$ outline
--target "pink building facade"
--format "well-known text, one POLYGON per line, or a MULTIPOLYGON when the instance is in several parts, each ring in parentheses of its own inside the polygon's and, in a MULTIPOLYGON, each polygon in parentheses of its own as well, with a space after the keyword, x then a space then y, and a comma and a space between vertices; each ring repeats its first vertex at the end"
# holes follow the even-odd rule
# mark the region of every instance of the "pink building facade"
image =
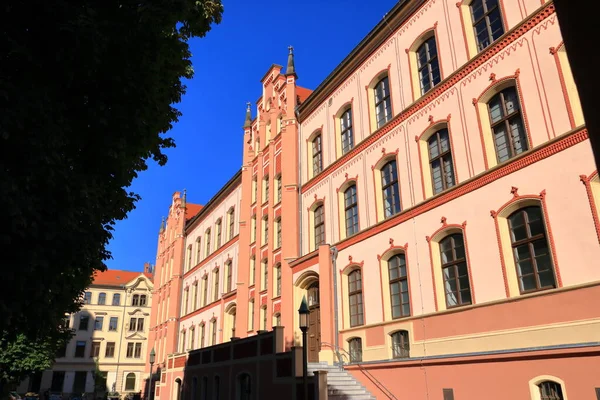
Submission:
POLYGON ((182 200, 176 194, 165 231, 161 231, 156 274, 173 251, 174 270, 155 282, 153 312, 156 347, 162 370, 155 398, 173 398, 183 368, 172 370, 178 358, 185 359, 187 351, 282 326, 287 348, 301 344, 296 311, 305 295, 310 307, 308 361, 342 365, 376 398, 447 399, 476 399, 493 390, 491 397, 519 399, 597 399, 600 378, 591 372, 600 362, 600 312, 594 301, 600 294, 600 272, 596 261, 600 256, 600 184, 552 0, 401 0, 313 93, 298 86, 291 50, 286 70, 274 64, 263 78, 254 120, 248 105, 244 134, 243 169, 201 210, 184 204, 188 220, 173 215, 182 200), (171 297, 168 316, 157 304, 171 297), (495 390, 489 387, 501 377, 503 383, 495 390))

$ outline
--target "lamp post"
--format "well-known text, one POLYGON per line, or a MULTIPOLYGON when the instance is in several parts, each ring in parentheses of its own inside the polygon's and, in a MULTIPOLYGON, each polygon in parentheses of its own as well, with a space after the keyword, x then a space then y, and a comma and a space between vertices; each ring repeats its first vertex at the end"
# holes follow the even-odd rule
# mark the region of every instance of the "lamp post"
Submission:
POLYGON ((307 304, 306 298, 304 295, 298 312, 299 314, 299 326, 302 332, 302 341, 303 373, 303 377, 304 399, 308 400, 307 370, 307 336, 308 324, 309 310, 307 304))
POLYGON ((151 366, 150 377, 150 396, 149 400, 153 400, 153 365, 155 361, 155 352, 154 348, 152 348, 149 355, 149 361, 151 366))

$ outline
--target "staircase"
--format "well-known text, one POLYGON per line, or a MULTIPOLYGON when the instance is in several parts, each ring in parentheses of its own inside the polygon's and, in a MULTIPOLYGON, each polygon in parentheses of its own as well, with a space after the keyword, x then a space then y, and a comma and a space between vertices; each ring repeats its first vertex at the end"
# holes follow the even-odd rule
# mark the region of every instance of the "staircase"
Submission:
POLYGON ((327 371, 327 376, 328 396, 330 400, 376 400, 376 398, 367 391, 351 374, 337 366, 330 365, 326 362, 317 362, 315 363, 308 363, 307 367, 309 375, 313 375, 313 372, 319 370, 323 370, 327 371))

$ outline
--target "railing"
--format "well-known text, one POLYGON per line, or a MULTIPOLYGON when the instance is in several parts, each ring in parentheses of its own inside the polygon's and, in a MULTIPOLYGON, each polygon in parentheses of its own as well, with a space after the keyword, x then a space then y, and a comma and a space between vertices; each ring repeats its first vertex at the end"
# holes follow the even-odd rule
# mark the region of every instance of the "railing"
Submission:
POLYGON ((356 365, 363 374, 382 391, 387 398, 391 400, 398 400, 392 392, 381 382, 367 370, 363 367, 361 363, 357 362, 351 362, 351 358, 349 353, 345 349, 341 348, 335 349, 334 346, 329 343, 325 342, 321 342, 321 344, 334 349, 334 353, 338 359, 339 364, 343 369, 344 361, 343 357, 346 357, 348 360, 348 364, 356 365), (344 354, 340 353, 341 350, 344 354))

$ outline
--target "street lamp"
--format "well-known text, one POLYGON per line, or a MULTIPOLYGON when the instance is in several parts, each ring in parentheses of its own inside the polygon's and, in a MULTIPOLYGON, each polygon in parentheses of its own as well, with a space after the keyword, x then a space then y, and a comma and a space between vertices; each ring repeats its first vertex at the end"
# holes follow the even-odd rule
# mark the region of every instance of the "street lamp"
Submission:
POLYGON ((302 341, 303 373, 303 377, 304 399, 307 400, 308 398, 307 371, 307 334, 308 326, 309 310, 307 304, 306 298, 304 295, 298 312, 299 314, 299 326, 302 332, 302 341))
POLYGON ((155 361, 155 352, 154 348, 152 348, 149 355, 149 361, 151 366, 150 377, 150 399, 148 400, 152 400, 153 398, 153 365, 155 361))

